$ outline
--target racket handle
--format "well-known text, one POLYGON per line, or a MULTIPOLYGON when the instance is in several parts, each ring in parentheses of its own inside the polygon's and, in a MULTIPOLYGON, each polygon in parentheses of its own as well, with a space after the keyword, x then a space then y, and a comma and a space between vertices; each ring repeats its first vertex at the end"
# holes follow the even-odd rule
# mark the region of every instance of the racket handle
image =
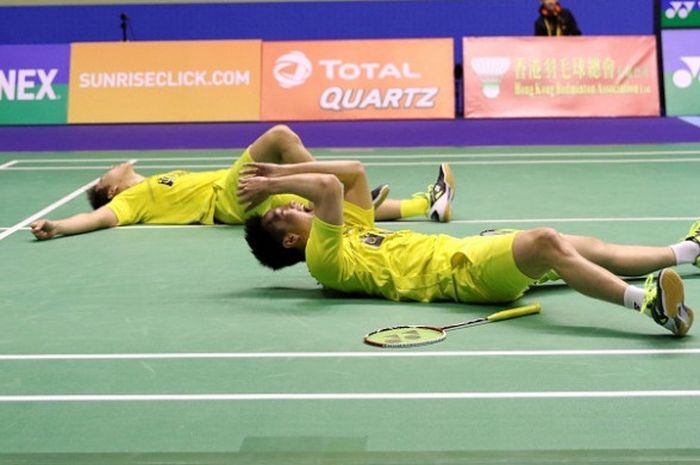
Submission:
POLYGON ((487 319, 489 321, 499 321, 528 315, 538 313, 541 311, 541 307, 539 303, 535 303, 537 304, 532 304, 515 308, 505 310, 494 313, 488 316, 487 319))

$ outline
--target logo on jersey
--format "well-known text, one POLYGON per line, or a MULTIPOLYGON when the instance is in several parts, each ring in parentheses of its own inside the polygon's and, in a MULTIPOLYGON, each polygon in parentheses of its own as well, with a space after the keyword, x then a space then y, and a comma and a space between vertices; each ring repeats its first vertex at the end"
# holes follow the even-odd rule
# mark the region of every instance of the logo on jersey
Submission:
POLYGON ((368 233, 360 236, 360 238, 364 244, 374 247, 380 247, 386 237, 384 236, 371 233, 368 233))
POLYGON ((158 179, 158 183, 164 185, 171 187, 174 185, 175 180, 176 179, 170 176, 163 176, 158 179))

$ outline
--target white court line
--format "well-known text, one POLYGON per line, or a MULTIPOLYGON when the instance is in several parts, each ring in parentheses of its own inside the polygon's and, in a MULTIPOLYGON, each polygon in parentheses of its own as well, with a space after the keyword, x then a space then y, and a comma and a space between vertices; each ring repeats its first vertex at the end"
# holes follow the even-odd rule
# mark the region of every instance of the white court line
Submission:
MULTIPOLYGON (((581 152, 519 152, 515 150, 511 152, 468 152, 446 153, 420 153, 402 154, 398 153, 386 154, 352 154, 353 158, 364 159, 405 158, 413 159, 434 158, 494 158, 517 157, 575 157, 579 156, 596 157, 623 156, 648 156, 671 155, 700 155, 700 150, 637 151, 581 152)), ((125 161, 123 158, 62 158, 58 157, 49 159, 34 159, 18 160, 21 164, 48 163, 111 162, 125 161)), ((185 157, 139 158, 139 162, 180 161, 235 161, 237 156, 220 157, 185 157)), ((348 156, 332 155, 315 155, 319 159, 339 159, 348 158, 348 156)))
POLYGON ((320 359, 343 358, 466 358, 503 357, 570 357, 593 356, 635 356, 658 355, 700 355, 700 348, 690 349, 601 349, 579 350, 497 350, 475 351, 378 351, 340 352, 261 352, 219 353, 141 353, 119 354, 0 354, 0 361, 74 361, 97 360, 149 360, 252 359, 320 359))
MULTIPOLYGON (((572 218, 550 218, 528 219, 487 219, 465 220, 453 220, 449 223, 441 224, 441 228, 453 224, 515 224, 536 223, 540 224, 557 223, 595 223, 618 222, 682 222, 695 221, 698 217, 687 216, 685 217, 612 217, 598 218, 594 217, 572 218)), ((212 228, 226 228, 235 227, 231 225, 154 225, 140 224, 113 228, 121 231, 132 230, 187 229, 212 228)), ((427 220, 419 221, 385 221, 376 223, 384 225, 395 225, 398 227, 412 225, 429 225, 434 224, 427 220)), ((0 227, 0 232, 11 228, 5 227, 0 227)), ((31 228, 23 227, 18 230, 28 230, 31 228)))
POLYGON ((2 170, 10 167, 18 163, 18 160, 11 160, 13 161, 9 161, 1 165, 0 166, 0 170, 2 170))
MULTIPOLYGON (((111 228, 110 230, 116 230, 120 231, 131 230, 139 230, 144 229, 148 230, 173 229, 193 229, 230 228, 234 226, 230 225, 221 224, 211 225, 202 225, 198 224, 186 225, 160 225, 139 224, 135 225, 123 226, 115 228, 111 228)), ((11 229, 9 227, 0 227, 0 231, 11 229)), ((30 227, 23 227, 18 230, 30 230, 30 227)))
POLYGON ((0 395, 0 403, 111 402, 170 401, 281 401, 336 400, 468 400, 507 399, 571 399, 594 398, 653 398, 684 397, 700 397, 700 390, 641 390, 637 391, 562 391, 508 392, 449 392, 381 393, 277 393, 203 394, 123 394, 31 395, 0 395))
POLYGON ((55 209, 67 203, 82 194, 99 181, 98 177, 55 202, 30 216, 13 226, 0 233, 0 241, 4 239, 25 227, 35 221, 42 218, 55 209))
MULTIPOLYGON (((698 219, 698 216, 692 217, 612 217, 600 218, 592 217, 588 218, 584 217, 580 218, 560 218, 518 219, 489 219, 467 220, 453 220, 448 223, 441 225, 443 226, 451 224, 511 224, 534 223, 584 223, 627 222, 679 222, 694 221, 698 219)), ((433 224, 429 221, 407 221, 400 220, 396 221, 380 222, 384 224, 409 225, 422 224, 433 224)))
MULTIPOLYGON (((568 160, 498 160, 470 161, 456 160, 448 162, 451 165, 566 165, 589 164, 643 164, 666 163, 691 163, 700 162, 700 158, 659 158, 657 159, 603 159, 581 160, 576 159, 568 160)), ((436 163, 432 161, 416 161, 414 162, 373 162, 363 163, 364 166, 422 166, 427 165, 432 166, 436 163)))
MULTIPOLYGON (((20 222, 0 233, 0 241, 4 239, 32 223, 36 220, 40 219, 57 208, 67 203, 82 194, 99 181, 98 177, 55 202, 41 210, 26 218, 20 222)), ((129 160, 129 163, 135 164, 137 160, 129 160)))
MULTIPOLYGON (((635 164, 680 163, 695 163, 700 162, 700 158, 670 158, 640 159, 602 159, 582 160, 578 159, 566 160, 486 160, 480 161, 454 160, 449 163, 452 165, 569 165, 592 164, 635 164)), ((72 166, 28 167, 14 166, 7 169, 14 171, 34 171, 107 170, 111 166, 72 166)), ((180 165, 139 165, 139 170, 150 169, 222 169, 227 168, 231 165, 197 164, 184 164, 180 165)), ((408 162, 364 162, 364 166, 432 166, 436 163, 432 161, 410 161, 408 162)))

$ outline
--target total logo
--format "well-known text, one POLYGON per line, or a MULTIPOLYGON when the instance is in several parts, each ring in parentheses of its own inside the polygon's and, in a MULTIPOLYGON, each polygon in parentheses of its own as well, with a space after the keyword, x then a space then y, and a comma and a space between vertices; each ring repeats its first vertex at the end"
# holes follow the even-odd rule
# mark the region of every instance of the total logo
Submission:
MULTIPOLYGON (((372 87, 372 82, 388 79, 411 81, 423 79, 423 75, 411 69, 410 63, 347 62, 340 59, 319 59, 315 66, 327 81, 342 84, 325 88, 321 94, 319 104, 322 109, 334 111, 372 109, 407 109, 414 108, 421 109, 435 107, 435 98, 439 92, 438 87, 426 87, 406 86, 385 88, 372 87), (346 87, 352 81, 361 81, 357 87, 346 87)), ((314 71, 314 65, 302 51, 294 50, 281 56, 277 59, 273 68, 273 76, 281 88, 290 89, 301 86, 306 83, 314 71)))
POLYGON ((273 70, 273 74, 280 87, 287 89, 299 86, 305 83, 311 75, 312 69, 311 63, 304 53, 300 51, 293 51, 278 58, 275 63, 273 70))
MULTIPOLYGON (((686 19, 690 13, 695 7, 696 1, 670 1, 670 7, 665 10, 665 16, 669 19, 673 19, 677 17, 680 19, 686 19)), ((700 9, 700 0, 697 4, 700 9)))
POLYGON ((682 89, 689 88, 697 77, 699 83, 700 81, 700 56, 690 56, 686 57, 680 57, 680 60, 686 65, 688 69, 680 69, 675 71, 672 77, 673 82, 676 87, 682 89))
POLYGON ((12 69, 8 70, 0 70, 0 100, 16 101, 49 100, 55 100, 58 98, 54 90, 52 85, 58 73, 58 69, 52 69, 48 70, 40 69, 12 69))

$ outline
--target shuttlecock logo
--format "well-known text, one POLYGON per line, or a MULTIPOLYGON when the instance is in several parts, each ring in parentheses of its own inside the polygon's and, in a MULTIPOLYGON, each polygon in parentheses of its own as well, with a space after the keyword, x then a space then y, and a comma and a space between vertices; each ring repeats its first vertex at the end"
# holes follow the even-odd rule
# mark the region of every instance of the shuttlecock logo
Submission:
POLYGON ((676 87, 682 89, 689 88, 692 84, 694 79, 698 78, 699 83, 700 81, 700 56, 695 56, 691 57, 681 57, 680 60, 686 65, 688 69, 680 69, 675 71, 672 77, 673 82, 676 87))
MULTIPOLYGON (((682 19, 686 19, 695 7, 695 1, 670 1, 670 7, 665 10, 665 14, 668 19, 672 19, 676 18, 682 19)), ((700 7, 700 2, 698 2, 698 6, 700 7)))
POLYGON ((471 67, 481 80, 482 86, 482 91, 484 96, 490 99, 495 99, 500 95, 502 78, 509 69, 511 64, 511 59, 508 57, 482 57, 471 59, 471 67))
POLYGON ((287 89, 299 86, 305 83, 310 76, 312 71, 312 64, 302 51, 293 51, 278 58, 273 69, 273 74, 280 87, 287 89))

